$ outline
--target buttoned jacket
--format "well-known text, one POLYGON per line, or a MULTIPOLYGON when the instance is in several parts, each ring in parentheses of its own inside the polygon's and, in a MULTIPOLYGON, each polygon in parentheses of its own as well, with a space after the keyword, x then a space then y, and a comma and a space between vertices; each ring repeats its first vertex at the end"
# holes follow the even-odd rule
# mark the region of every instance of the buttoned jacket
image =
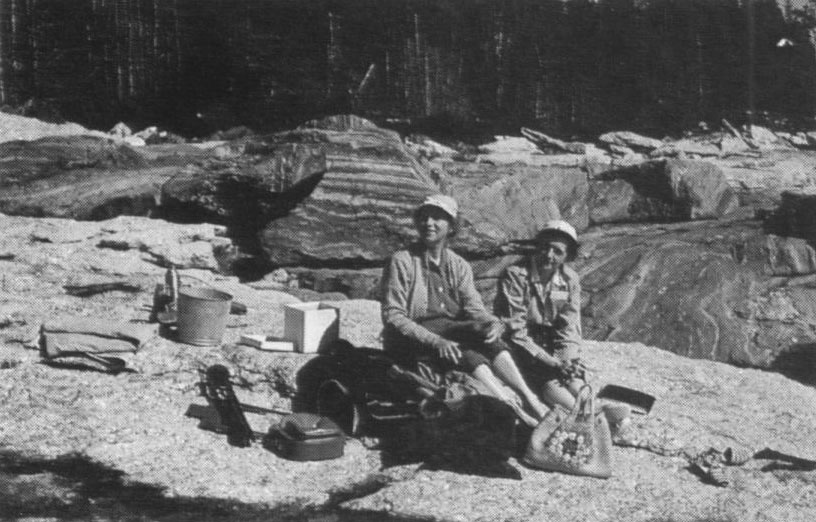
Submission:
MULTIPOLYGON (((427 262, 425 250, 421 245, 413 245, 411 248, 399 251, 392 255, 384 268, 381 284, 382 319, 384 327, 383 336, 386 343, 397 333, 431 346, 440 341, 441 337, 418 324, 416 320, 426 316, 428 312, 428 290, 423 263, 427 262)), ((497 320, 494 316, 488 312, 475 286, 472 269, 469 263, 450 249, 445 249, 440 260, 441 271, 452 297, 460 306, 461 318, 467 320, 497 320)))

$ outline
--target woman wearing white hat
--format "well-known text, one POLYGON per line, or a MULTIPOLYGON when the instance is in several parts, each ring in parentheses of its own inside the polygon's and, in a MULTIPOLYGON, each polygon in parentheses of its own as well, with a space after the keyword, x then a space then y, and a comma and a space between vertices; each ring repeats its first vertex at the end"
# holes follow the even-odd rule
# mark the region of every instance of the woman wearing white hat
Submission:
POLYGON ((580 284, 578 274, 565 263, 576 259, 579 245, 575 229, 565 221, 555 220, 547 223, 535 238, 536 252, 521 262, 507 268, 500 279, 495 309, 507 326, 507 339, 528 383, 534 388, 539 390, 544 401, 550 405, 558 404, 571 409, 581 384, 577 351, 582 339, 580 312, 580 284))
MULTIPOLYGON (((467 372, 487 386, 494 395, 513 403, 496 375, 519 394, 540 420, 548 410, 527 385, 501 337, 503 326, 501 321, 487 311, 475 286, 471 267, 465 260, 447 247, 448 238, 457 232, 458 205, 454 199, 443 195, 431 195, 419 206, 414 215, 414 223, 419 234, 419 241, 407 249, 396 252, 387 263, 382 276, 382 309, 384 350, 400 365, 418 372, 420 364, 427 365, 437 374, 454 368, 467 372)), ((524 421, 534 424, 535 419, 519 411, 524 421)))

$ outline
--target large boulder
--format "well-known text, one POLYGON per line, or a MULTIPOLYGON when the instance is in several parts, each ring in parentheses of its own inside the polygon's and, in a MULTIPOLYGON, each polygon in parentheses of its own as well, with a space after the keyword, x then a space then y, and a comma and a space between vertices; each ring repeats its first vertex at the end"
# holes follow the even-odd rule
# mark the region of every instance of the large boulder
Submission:
POLYGON ((298 202, 309 194, 327 168, 325 150, 312 144, 280 143, 280 135, 247 138, 218 147, 213 156, 186 167, 163 185, 161 193, 162 215, 169 219, 185 222, 204 221, 226 225, 232 237, 254 246, 257 242, 258 233, 272 220, 286 215, 298 202))
POLYGON ((372 123, 357 117, 333 117, 278 135, 277 141, 303 144, 325 155, 325 170, 313 190, 286 216, 271 222, 260 234, 261 245, 268 261, 278 265, 323 262, 379 263, 395 250, 402 247, 414 237, 412 214, 417 205, 429 194, 440 191, 426 169, 404 145, 396 133, 378 128, 372 123))
POLYGON ((779 355, 791 345, 791 339, 813 338, 808 320, 812 307, 803 277, 816 274, 813 250, 806 243, 764 234, 761 223, 751 222, 709 222, 702 226, 683 225, 668 232, 653 228, 626 231, 607 237, 593 236, 584 239, 589 257, 578 264, 585 293, 584 308, 585 332, 590 338, 645 342, 682 355, 771 368, 779 355))
POLYGON ((590 182, 589 199, 590 222, 594 224, 625 222, 675 221, 720 218, 739 207, 738 197, 729 186, 721 170, 709 163, 674 159, 664 159, 641 163, 628 167, 603 173, 590 182))
POLYGON ((740 158, 727 158, 711 161, 723 171, 729 184, 739 197, 740 204, 769 211, 775 209, 781 202, 781 194, 786 191, 796 191, 816 184, 816 174, 812 152, 766 151, 761 158, 752 159, 740 158))
POLYGON ((3 175, 0 181, 0 211, 14 215, 60 217, 79 219, 103 219, 120 215, 149 215, 159 206, 162 185, 176 174, 183 159, 177 156, 171 161, 159 154, 144 155, 129 147, 105 138, 90 136, 58 136, 42 138, 34 141, 13 141, 0 144, 0 162, 3 166, 3 175))
POLYGON ((406 147, 398 133, 378 127, 367 120, 351 115, 341 115, 308 122, 296 129, 269 135, 246 137, 218 147, 212 157, 189 166, 165 184, 162 190, 162 213, 170 219, 186 221, 200 219, 227 225, 231 236, 245 246, 262 251, 265 261, 277 265, 290 265, 302 262, 380 261, 391 251, 409 242, 413 232, 411 212, 426 195, 438 191, 418 157, 406 147))
POLYGON ((466 255, 482 257, 495 253, 501 247, 511 241, 530 239, 548 221, 554 219, 565 219, 581 231, 588 225, 587 198, 587 175, 580 168, 541 168, 522 165, 495 166, 477 163, 449 162, 440 166, 442 173, 442 183, 446 191, 455 197, 460 203, 462 227, 453 244, 454 248, 466 255))

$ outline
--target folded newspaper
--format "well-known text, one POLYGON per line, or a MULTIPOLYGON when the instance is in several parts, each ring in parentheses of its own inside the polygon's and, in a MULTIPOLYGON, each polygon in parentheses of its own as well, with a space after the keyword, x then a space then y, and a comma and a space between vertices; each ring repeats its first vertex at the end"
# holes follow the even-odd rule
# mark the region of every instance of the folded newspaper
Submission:
POLYGON ((291 341, 281 339, 281 338, 259 334, 242 334, 240 339, 239 344, 245 345, 268 351, 277 351, 294 352, 294 343, 291 341))

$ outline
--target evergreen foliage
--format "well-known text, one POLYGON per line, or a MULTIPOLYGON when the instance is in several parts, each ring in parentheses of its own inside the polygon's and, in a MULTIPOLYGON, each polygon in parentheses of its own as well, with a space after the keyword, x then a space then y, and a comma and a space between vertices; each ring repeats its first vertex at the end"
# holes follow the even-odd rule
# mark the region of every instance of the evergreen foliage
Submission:
POLYGON ((326 113, 353 112, 376 120, 393 119, 431 122, 459 132, 481 128, 491 132, 531 125, 564 136, 624 128, 661 135, 725 117, 738 124, 746 121, 749 108, 790 117, 812 117, 816 103, 816 60, 809 33, 816 25, 813 9, 783 10, 772 0, 273 0, 77 0, 69 2, 42 0, 0 0, 0 103, 41 116, 48 107, 68 119, 103 128, 123 119, 136 127, 155 123, 188 135, 199 135, 241 124, 263 131, 286 127, 326 113), (790 38, 794 46, 777 47, 780 38, 790 38))

